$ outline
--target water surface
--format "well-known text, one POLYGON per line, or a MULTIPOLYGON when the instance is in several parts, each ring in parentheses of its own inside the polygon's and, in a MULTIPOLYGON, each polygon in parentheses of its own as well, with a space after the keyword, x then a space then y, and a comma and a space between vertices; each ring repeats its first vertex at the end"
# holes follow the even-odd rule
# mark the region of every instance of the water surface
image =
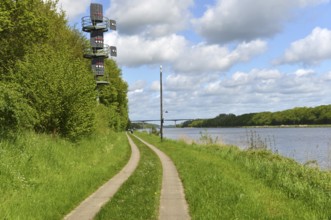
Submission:
POLYGON ((174 139, 189 138, 196 141, 200 139, 201 133, 209 135, 214 139, 217 138, 226 144, 236 145, 241 148, 246 148, 250 146, 252 136, 255 140, 259 139, 268 146, 268 148, 284 156, 292 158, 301 163, 313 160, 317 161, 320 167, 331 169, 331 127, 322 127, 320 128, 207 128, 209 129, 201 128, 164 128, 164 137, 174 139))

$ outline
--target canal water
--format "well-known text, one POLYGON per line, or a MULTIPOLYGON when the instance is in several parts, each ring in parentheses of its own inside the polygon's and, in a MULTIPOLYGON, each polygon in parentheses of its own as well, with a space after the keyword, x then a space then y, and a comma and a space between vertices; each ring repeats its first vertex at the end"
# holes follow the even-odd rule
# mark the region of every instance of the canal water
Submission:
POLYGON ((263 144, 273 151, 278 153, 284 156, 292 158, 301 163, 304 163, 315 160, 322 169, 331 169, 331 127, 311 128, 304 128, 207 128, 209 129, 201 128, 164 128, 164 137, 177 140, 180 139, 199 141, 202 135, 206 135, 225 144, 235 145, 246 150, 251 144, 263 144))

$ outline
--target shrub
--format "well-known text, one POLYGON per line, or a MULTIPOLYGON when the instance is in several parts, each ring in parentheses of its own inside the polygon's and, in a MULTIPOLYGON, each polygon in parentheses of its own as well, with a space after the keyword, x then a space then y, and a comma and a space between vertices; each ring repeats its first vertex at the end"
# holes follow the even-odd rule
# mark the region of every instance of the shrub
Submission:
POLYGON ((0 138, 13 138, 17 132, 23 129, 32 128, 36 120, 37 115, 33 108, 28 105, 27 100, 23 96, 17 89, 18 85, 11 83, 0 82, 0 138))
POLYGON ((69 54, 62 51, 54 51, 51 47, 44 46, 40 48, 36 48, 22 61, 18 62, 15 77, 23 92, 24 97, 28 100, 29 105, 33 107, 38 114, 39 120, 34 126, 37 131, 56 134, 72 139, 76 139, 92 131, 94 126, 96 100, 95 83, 90 71, 82 60, 73 57, 69 54))

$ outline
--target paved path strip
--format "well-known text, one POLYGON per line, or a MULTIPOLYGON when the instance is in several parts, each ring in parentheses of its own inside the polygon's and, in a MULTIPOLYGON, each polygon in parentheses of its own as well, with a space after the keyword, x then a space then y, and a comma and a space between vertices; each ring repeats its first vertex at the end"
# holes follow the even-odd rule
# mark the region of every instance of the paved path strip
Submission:
POLYGON ((83 202, 64 218, 66 220, 88 220, 93 219, 95 215, 99 212, 102 206, 111 199, 118 190, 122 184, 126 181, 136 168, 138 165, 140 159, 140 155, 139 151, 137 147, 128 135, 127 135, 129 142, 131 146, 131 152, 132 150, 131 156, 128 162, 122 170, 106 183, 102 186, 95 192, 86 199, 83 202))
POLYGON ((187 202, 186 203, 183 186, 178 174, 177 170, 174 164, 170 158, 164 153, 154 146, 146 142, 139 137, 135 136, 137 138, 146 145, 154 151, 159 157, 161 161, 163 169, 163 176, 161 193, 159 215, 159 220, 188 220, 190 219, 187 202))

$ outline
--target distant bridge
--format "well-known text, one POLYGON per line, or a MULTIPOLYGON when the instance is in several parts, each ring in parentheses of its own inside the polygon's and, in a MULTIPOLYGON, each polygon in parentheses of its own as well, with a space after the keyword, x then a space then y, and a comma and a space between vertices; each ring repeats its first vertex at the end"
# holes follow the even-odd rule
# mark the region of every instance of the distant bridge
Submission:
MULTIPOLYGON (((161 120, 159 119, 147 119, 145 120, 134 120, 130 122, 135 123, 141 123, 152 122, 156 122, 161 120)), ((163 121, 173 121, 175 124, 176 127, 177 121, 183 121, 196 120, 200 120, 198 119, 183 119, 179 118, 181 119, 163 119, 163 121)), ((204 120, 203 118, 202 120, 204 120)))

